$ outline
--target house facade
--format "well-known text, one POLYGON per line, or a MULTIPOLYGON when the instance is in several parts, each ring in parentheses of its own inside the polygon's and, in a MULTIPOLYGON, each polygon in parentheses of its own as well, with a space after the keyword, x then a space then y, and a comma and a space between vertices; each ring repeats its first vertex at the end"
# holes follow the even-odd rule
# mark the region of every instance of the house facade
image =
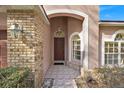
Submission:
POLYGON ((31 5, 29 6, 0 6, 0 68, 11 66, 27 67, 31 68, 32 72, 33 72, 32 77, 35 81, 35 87, 40 87, 49 67, 52 65, 61 64, 68 66, 79 71, 82 75, 84 70, 87 70, 106 65, 116 65, 114 64, 122 65, 124 57, 124 21, 99 21, 99 6, 95 5, 67 5, 63 6, 59 5, 43 5, 45 6, 37 5, 31 5))

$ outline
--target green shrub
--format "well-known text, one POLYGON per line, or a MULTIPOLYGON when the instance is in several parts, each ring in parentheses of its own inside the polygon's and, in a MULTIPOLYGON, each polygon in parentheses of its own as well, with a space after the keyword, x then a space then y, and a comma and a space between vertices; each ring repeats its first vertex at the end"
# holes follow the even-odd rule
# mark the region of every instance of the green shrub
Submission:
POLYGON ((29 68, 25 68, 13 67, 7 67, 9 68, 0 69, 0 87, 5 88, 10 88, 25 87, 33 87, 33 82, 32 81, 28 81, 28 77, 30 73, 30 69, 29 68), (30 82, 32 83, 29 83, 30 82))
POLYGON ((7 67, 9 68, 4 68, 0 69, 0 80, 4 78, 6 78, 16 71, 18 69, 15 67, 7 67))

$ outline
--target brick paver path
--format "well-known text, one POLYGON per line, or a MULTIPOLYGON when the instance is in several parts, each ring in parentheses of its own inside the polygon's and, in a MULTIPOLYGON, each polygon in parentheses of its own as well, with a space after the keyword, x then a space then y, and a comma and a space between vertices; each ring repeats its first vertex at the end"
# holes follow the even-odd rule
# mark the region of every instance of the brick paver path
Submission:
POLYGON ((52 65, 49 69, 45 77, 46 78, 53 78, 54 79, 53 86, 51 87, 56 88, 74 88, 74 81, 73 83, 74 77, 75 79, 78 75, 79 77, 79 71, 77 71, 73 69, 68 67, 69 66, 59 65, 52 65))

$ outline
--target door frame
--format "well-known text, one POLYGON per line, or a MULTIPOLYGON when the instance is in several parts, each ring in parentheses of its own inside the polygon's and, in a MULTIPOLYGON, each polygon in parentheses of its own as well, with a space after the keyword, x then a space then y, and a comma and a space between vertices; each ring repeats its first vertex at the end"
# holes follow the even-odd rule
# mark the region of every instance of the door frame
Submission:
POLYGON ((67 38, 63 37, 53 37, 53 64, 56 63, 64 63, 65 65, 66 56, 65 58, 66 54, 66 40, 65 39, 67 38), (54 39, 57 38, 64 38, 64 60, 54 60, 54 42, 55 44, 54 39))

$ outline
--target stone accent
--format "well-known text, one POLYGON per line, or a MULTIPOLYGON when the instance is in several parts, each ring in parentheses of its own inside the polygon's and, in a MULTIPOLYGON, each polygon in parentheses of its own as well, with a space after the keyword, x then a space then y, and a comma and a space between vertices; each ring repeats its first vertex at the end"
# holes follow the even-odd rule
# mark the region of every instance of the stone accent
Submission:
POLYGON ((7 13, 7 31, 8 47, 7 45, 8 53, 8 65, 11 66, 27 67, 31 68, 33 72, 35 71, 34 62, 35 57, 34 55, 35 51, 32 42, 34 42, 35 34, 34 35, 35 30, 34 19, 34 15, 32 10, 8 10, 7 13), (16 23, 23 26, 23 33, 21 33, 19 38, 16 38, 12 37, 11 32, 9 29, 10 27, 13 23, 16 23))
POLYGON ((44 16, 40 9, 37 7, 36 7, 32 10, 19 10, 10 9, 12 10, 7 10, 7 30, 8 46, 7 45, 8 51, 8 66, 12 66, 27 67, 31 68, 32 72, 33 72, 34 84, 35 87, 41 87, 41 85, 43 81, 43 48, 42 33, 47 30, 46 29, 49 25, 46 23, 43 16, 44 16), (18 24, 23 26, 23 33, 20 34, 19 38, 16 38, 12 37, 10 27, 14 22, 18 24))
POLYGON ((35 30, 34 19, 34 14, 33 10, 7 10, 7 41, 8 39, 7 47, 8 51, 7 56, 8 66, 14 66, 25 67, 29 67, 32 71, 33 72, 31 76, 32 79, 34 79, 35 65, 35 48, 32 42, 36 41, 35 40, 35 33, 34 35, 35 30), (12 37, 11 32, 10 27, 14 22, 18 24, 23 26, 23 33, 20 34, 19 38, 16 38, 12 37))

